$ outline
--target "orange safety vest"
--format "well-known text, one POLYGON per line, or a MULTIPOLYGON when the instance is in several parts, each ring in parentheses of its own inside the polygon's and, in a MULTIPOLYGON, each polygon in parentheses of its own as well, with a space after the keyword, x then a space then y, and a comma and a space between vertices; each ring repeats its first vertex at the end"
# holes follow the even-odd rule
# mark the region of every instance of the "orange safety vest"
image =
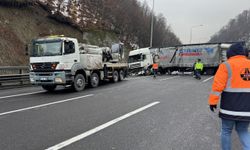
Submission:
POLYGON ((221 100, 219 116, 222 118, 227 119, 243 121, 250 121, 250 60, 248 60, 245 56, 237 55, 230 58, 225 62, 220 65, 218 70, 216 73, 212 87, 212 91, 209 97, 209 104, 212 105, 217 105, 218 102, 221 95, 221 100))
POLYGON ((158 64, 156 63, 153 64, 153 69, 158 69, 158 64))

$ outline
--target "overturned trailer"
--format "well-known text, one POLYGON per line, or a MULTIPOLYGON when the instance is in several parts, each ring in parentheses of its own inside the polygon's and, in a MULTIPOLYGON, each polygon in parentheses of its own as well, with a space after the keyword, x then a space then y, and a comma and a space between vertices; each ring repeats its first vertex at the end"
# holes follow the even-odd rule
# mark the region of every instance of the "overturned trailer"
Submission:
POLYGON ((174 47, 166 48, 160 48, 158 53, 160 58, 159 67, 159 71, 163 74, 167 73, 166 72, 170 73, 174 71, 184 72, 187 71, 192 71, 194 66, 194 64, 197 59, 201 59, 204 65, 204 68, 203 73, 210 74, 214 74, 218 68, 219 64, 227 60, 226 56, 226 52, 229 47, 232 44, 236 42, 228 42, 226 43, 203 43, 199 44, 179 45, 174 47))

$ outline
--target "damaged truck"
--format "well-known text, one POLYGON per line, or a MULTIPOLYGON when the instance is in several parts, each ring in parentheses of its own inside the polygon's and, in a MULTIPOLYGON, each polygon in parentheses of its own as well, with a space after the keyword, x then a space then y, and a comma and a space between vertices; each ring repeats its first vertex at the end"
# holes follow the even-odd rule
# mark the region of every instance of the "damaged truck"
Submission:
MULTIPOLYGON (((227 60, 226 56, 226 52, 230 45, 236 42, 225 42, 223 43, 202 43, 196 44, 178 45, 173 47, 155 48, 145 48, 134 50, 129 53, 129 70, 135 72, 139 72, 139 74, 146 74, 146 71, 149 70, 153 63, 156 62, 159 64, 159 68, 158 72, 162 74, 166 74, 166 73, 170 74, 175 71, 182 72, 192 72, 194 64, 199 58, 204 64, 204 68, 203 73, 211 75, 217 71, 219 64, 227 60)), ((244 44, 244 42, 241 43, 244 44)))

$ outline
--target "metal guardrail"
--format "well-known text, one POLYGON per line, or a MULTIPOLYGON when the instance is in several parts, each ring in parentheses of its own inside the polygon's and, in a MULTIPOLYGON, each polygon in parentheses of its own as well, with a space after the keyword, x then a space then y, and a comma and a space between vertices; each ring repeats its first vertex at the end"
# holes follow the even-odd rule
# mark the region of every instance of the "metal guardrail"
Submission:
POLYGON ((29 67, 27 66, 0 66, 0 87, 7 86, 16 85, 20 85, 29 84, 29 67))

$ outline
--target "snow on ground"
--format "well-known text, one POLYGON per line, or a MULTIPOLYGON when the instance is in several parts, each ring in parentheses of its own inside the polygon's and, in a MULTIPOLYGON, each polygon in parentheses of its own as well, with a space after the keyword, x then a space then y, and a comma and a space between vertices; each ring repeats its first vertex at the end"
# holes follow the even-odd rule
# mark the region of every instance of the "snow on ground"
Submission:
POLYGON ((87 5, 85 3, 83 7, 82 6, 82 4, 77 4, 77 0, 74 7, 73 5, 72 7, 73 8, 68 8, 68 0, 63 0, 65 1, 61 4, 60 9, 59 6, 57 5, 60 5, 58 0, 52 0, 52 3, 50 4, 48 4, 48 1, 46 0, 38 0, 41 2, 45 5, 49 5, 54 9, 51 10, 51 14, 54 14, 59 11, 61 15, 62 14, 64 16, 68 18, 73 18, 72 15, 70 15, 69 11, 72 11, 73 13, 72 9, 76 9, 75 17, 76 15, 76 20, 73 20, 74 22, 79 23, 82 21, 82 23, 86 25, 89 22, 96 24, 98 22, 98 18, 95 16, 100 16, 98 15, 99 14, 95 15, 89 10, 87 5), (81 11, 82 7, 83 9, 84 7, 84 11, 81 11), (82 12, 84 12, 87 14, 82 14, 82 12), (72 10, 68 10, 70 9, 71 9, 72 10), (58 7, 59 9, 58 11, 58 7))

